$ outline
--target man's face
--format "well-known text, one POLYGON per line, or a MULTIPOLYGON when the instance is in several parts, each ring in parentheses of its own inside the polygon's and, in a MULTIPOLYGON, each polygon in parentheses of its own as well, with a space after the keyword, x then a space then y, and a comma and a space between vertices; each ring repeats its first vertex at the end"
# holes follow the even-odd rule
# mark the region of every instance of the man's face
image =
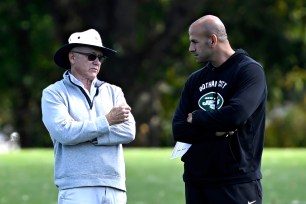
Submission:
POLYGON ((190 26, 189 31, 189 37, 190 41, 189 52, 191 52, 194 56, 197 62, 200 63, 204 63, 211 60, 212 56, 212 50, 210 46, 210 40, 205 33, 202 27, 198 24, 194 24, 190 26))
POLYGON ((96 78, 100 70, 101 65, 103 61, 101 62, 99 61, 98 56, 103 56, 102 52, 96 49, 89 47, 76 47, 71 50, 69 54, 69 58, 71 63, 71 72, 77 79, 81 81, 86 80, 92 81, 96 78), (96 56, 87 56, 91 54, 96 56))

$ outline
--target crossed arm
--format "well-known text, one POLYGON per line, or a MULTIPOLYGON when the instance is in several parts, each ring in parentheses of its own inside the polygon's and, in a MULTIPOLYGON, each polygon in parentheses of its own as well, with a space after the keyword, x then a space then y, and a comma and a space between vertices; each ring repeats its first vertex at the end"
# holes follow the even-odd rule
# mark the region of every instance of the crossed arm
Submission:
POLYGON ((239 77, 237 80, 237 89, 232 97, 228 99, 226 105, 217 110, 211 111, 210 112, 199 109, 193 110, 190 99, 192 98, 192 89, 186 84, 182 93, 179 104, 174 116, 172 126, 174 139, 181 142, 194 143, 205 141, 212 137, 233 134, 235 130, 244 125, 248 119, 256 110, 262 100, 264 100, 266 88, 264 73, 261 67, 254 65, 258 67, 250 66, 246 67, 239 73, 239 77))

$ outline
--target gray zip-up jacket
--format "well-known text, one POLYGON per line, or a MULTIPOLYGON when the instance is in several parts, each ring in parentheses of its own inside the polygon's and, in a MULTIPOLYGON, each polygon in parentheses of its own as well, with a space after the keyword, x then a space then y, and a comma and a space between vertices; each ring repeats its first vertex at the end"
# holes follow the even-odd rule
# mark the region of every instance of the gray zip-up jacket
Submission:
POLYGON ((128 121, 120 124, 110 126, 105 116, 114 107, 126 102, 121 88, 95 79, 92 84, 90 93, 84 89, 83 85, 66 70, 63 79, 49 86, 43 90, 41 105, 42 107, 42 119, 44 124, 49 132, 54 145, 55 167, 55 184, 60 189, 64 189, 88 186, 108 186, 126 191, 125 178, 125 167, 122 144, 129 143, 135 139, 135 121, 131 113, 128 121))

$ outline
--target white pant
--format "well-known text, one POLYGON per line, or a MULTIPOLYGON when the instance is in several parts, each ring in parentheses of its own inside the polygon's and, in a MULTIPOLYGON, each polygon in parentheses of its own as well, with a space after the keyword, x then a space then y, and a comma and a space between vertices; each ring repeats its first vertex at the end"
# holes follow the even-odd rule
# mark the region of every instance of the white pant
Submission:
POLYGON ((108 187, 79 187, 81 188, 76 188, 70 189, 60 190, 58 194, 58 204, 126 204, 127 200, 126 192, 114 188, 108 187))

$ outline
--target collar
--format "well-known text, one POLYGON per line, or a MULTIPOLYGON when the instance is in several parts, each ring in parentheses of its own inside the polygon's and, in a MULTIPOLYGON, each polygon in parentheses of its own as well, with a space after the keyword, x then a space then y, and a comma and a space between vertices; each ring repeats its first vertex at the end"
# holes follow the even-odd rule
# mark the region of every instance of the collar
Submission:
POLYGON ((93 80, 91 85, 90 92, 84 87, 83 83, 73 76, 71 72, 69 71, 71 70, 67 70, 63 75, 64 78, 69 77, 72 83, 82 88, 91 99, 93 99, 94 95, 95 95, 97 87, 96 84, 100 83, 98 82, 100 81, 96 78, 93 80))

